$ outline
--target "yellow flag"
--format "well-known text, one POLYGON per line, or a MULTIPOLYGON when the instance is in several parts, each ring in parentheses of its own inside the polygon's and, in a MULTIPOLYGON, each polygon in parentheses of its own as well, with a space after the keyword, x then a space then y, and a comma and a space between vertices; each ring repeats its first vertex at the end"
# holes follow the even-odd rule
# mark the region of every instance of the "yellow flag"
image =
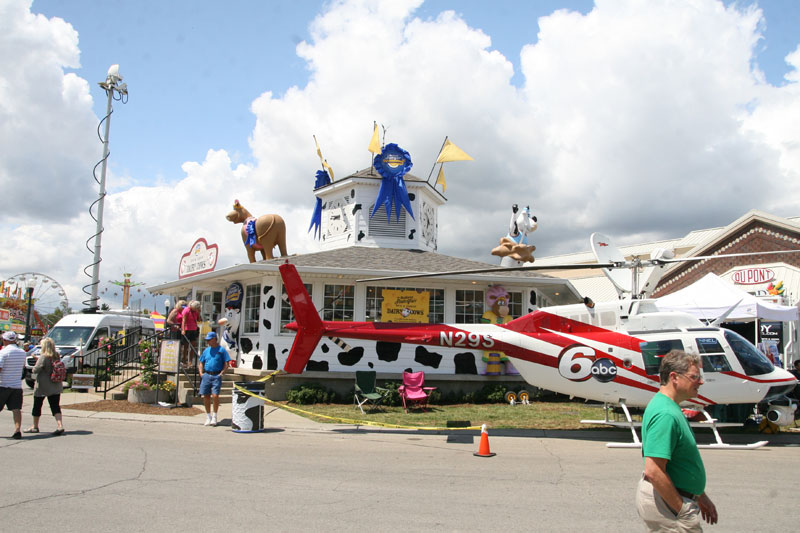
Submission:
POLYGON ((372 137, 367 150, 374 154, 380 153, 382 151, 381 148, 377 123, 374 124, 374 129, 372 137))
POLYGON ((328 172, 331 182, 335 181, 334 180, 334 174, 332 169, 325 159, 322 157, 321 150, 317 141, 316 137, 314 136, 317 152, 318 156, 319 156, 322 167, 328 172))
POLYGON ((473 158, 447 139, 443 148, 442 149, 436 162, 439 163, 457 161, 473 160, 473 158))
POLYGON ((439 184, 443 185, 442 186, 442 192, 446 192, 446 184, 445 177, 443 172, 443 168, 441 165, 440 168, 434 187, 439 184))

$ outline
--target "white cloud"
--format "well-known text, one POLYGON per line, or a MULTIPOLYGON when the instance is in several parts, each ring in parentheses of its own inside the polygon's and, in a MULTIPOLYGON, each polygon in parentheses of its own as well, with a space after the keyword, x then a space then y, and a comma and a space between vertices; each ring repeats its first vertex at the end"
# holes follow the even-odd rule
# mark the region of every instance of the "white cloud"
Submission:
MULTIPOLYGON (((753 207, 786 215, 797 214, 800 158, 797 124, 800 120, 800 49, 786 58, 795 67, 781 87, 768 86, 752 63, 763 23, 759 10, 739 10, 714 1, 600 0, 588 15, 561 10, 539 20, 539 39, 521 50, 522 88, 512 86, 512 63, 491 48, 491 37, 448 11, 426 21, 413 16, 419 1, 387 2, 363 0, 333 3, 311 23, 311 39, 296 48, 310 69, 308 83, 279 96, 267 90, 251 104, 257 120, 250 141, 256 165, 234 165, 226 152, 210 150, 204 162, 184 164, 185 177, 174 186, 136 187, 109 195, 103 250, 103 276, 119 276, 125 267, 150 284, 176 279, 177 260, 200 235, 220 244, 220 266, 247 261, 236 229, 224 217, 236 197, 254 214, 279 213, 286 219, 290 254, 314 250, 316 245, 306 232, 313 203, 312 189, 318 164, 311 134, 316 134, 324 154, 339 178, 370 164, 367 148, 374 119, 388 127, 387 142, 396 142, 412 154, 414 174, 426 178, 445 134, 476 159, 472 162, 446 164, 449 204, 440 211, 440 253, 497 262, 488 254, 506 230, 512 202, 530 206, 539 219, 539 230, 531 237, 539 256, 585 249, 590 231, 601 230, 625 244, 627 236, 651 239, 678 236, 694 228, 726 224, 753 207)), ((0 257, 0 270, 11 274, 36 257, 42 271, 49 268, 77 287, 82 280, 78 273, 92 256, 81 247, 94 225, 83 215, 46 227, 27 223, 10 232, 19 257, 0 257)), ((35 19, 21 11, 2 24, 9 31, 25 33, 43 49, 18 66, 32 66, 39 57, 56 57, 43 72, 60 81, 58 109, 62 120, 82 128, 89 108, 84 81, 62 73, 63 67, 77 60, 77 46, 63 22, 35 19)), ((81 145, 80 150, 55 152, 48 165, 61 170, 96 159, 81 145)), ((42 177, 50 188, 60 186, 53 172, 42 177)), ((26 172, 39 164, 33 157, 20 163, 26 172)), ((26 123, 32 115, 18 106, 13 109, 26 123)), ((13 168, 8 156, 0 155, 0 169, 13 168)))
POLYGON ((87 185, 94 161, 100 157, 101 146, 94 132, 96 121, 91 109, 92 103, 87 82, 73 74, 65 74, 64 69, 79 67, 78 35, 72 27, 63 20, 30 14, 30 1, 2 1, 0 5, 0 145, 3 153, 0 157, 0 189, 4 197, 23 200, 4 214, 6 224, 28 222, 36 219, 57 220, 72 216, 89 204, 93 192, 87 185))

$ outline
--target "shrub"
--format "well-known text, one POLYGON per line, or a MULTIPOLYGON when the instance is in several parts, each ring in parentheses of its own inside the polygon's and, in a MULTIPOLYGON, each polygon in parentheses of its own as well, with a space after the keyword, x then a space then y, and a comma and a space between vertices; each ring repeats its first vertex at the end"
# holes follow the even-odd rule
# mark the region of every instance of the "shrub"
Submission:
POLYGON ((438 388, 430 392, 428 399, 428 404, 437 404, 441 406, 443 397, 442 392, 438 388))
POLYGON ((318 403, 332 403, 337 401, 337 397, 336 393, 325 388, 321 385, 317 383, 305 383, 297 386, 288 391, 286 396, 288 402, 302 405, 306 405, 318 403))
POLYGON ((487 384, 481 389, 480 394, 486 403, 504 403, 507 390, 504 385, 496 384, 487 384))
POLYGON ((383 405, 390 406, 398 406, 402 405, 402 401, 398 389, 402 384, 401 382, 386 382, 383 387, 389 391, 385 397, 384 396, 383 405))
POLYGON ((150 385, 142 381, 136 380, 128 382, 123 386, 122 391, 123 393, 127 394, 130 389, 139 391, 148 390, 152 390, 150 385))
POLYGON ((176 384, 170 381, 164 381, 154 386, 156 387, 152 387, 156 390, 160 390, 168 392, 174 392, 176 389, 176 384))
POLYGON ((151 386, 155 385, 156 379, 157 363, 156 365, 155 351, 151 340, 140 340, 138 344, 138 350, 142 367, 142 373, 143 381, 151 386))

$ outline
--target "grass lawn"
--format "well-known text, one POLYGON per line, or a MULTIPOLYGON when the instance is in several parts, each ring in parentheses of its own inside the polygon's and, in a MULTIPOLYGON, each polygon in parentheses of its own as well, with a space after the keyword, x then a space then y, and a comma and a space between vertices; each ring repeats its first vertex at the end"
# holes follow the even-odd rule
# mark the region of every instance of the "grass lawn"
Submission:
POLYGON ((288 404, 291 408, 345 420, 332 420, 292 411, 320 422, 337 423, 355 423, 364 421, 406 426, 446 427, 449 421, 469 422, 470 427, 485 424, 490 428, 543 429, 574 429, 596 427, 580 424, 580 419, 603 419, 604 413, 601 404, 589 404, 581 402, 533 402, 529 405, 486 404, 430 405, 425 412, 411 409, 407 415, 401 407, 387 407, 362 415, 359 409, 352 404, 317 404, 308 406, 288 404))

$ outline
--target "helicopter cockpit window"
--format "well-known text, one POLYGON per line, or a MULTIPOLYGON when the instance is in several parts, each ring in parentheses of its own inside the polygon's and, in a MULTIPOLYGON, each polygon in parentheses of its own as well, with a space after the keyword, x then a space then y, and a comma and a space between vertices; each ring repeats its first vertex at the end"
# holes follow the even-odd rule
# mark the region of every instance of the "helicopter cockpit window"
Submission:
POLYGON ((672 350, 683 350, 683 345, 681 341, 676 339, 662 340, 643 342, 639 345, 643 356, 646 375, 658 375, 662 357, 672 350))
POLYGON ((729 330, 725 330, 724 335, 732 350, 744 369, 746 375, 757 375, 771 373, 774 369, 773 364, 749 342, 737 333, 729 330))
POLYGON ((699 338, 695 340, 698 352, 701 356, 702 367, 704 372, 722 372, 731 370, 730 365, 725 355, 721 344, 717 338, 711 337, 699 338))

